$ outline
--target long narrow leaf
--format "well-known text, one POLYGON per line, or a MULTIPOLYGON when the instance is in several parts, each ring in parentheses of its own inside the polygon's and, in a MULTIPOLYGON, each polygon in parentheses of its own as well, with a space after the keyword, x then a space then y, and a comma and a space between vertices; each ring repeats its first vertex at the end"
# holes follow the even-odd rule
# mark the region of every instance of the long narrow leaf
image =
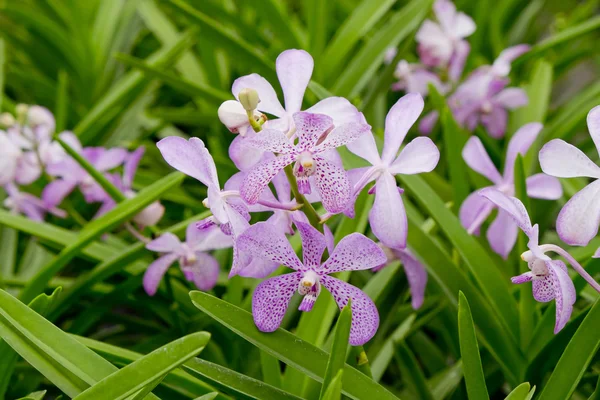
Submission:
POLYGON ((336 324, 334 340, 331 349, 331 351, 322 385, 321 398, 324 398, 326 392, 333 381, 344 368, 346 357, 346 351, 348 343, 352 318, 351 303, 351 299, 342 311, 336 324))

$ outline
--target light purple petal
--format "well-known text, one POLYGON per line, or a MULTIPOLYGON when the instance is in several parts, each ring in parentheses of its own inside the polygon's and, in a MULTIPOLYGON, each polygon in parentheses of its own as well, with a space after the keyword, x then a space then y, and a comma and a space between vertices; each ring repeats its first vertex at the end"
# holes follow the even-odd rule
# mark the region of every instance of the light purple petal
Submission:
POLYGON ((506 260, 509 254, 513 248, 516 242, 518 234, 518 227, 513 218, 512 215, 501 209, 495 219, 490 226, 487 232, 487 238, 493 251, 500 255, 500 256, 506 260))
POLYGON ((128 155, 126 159, 124 164, 123 179, 123 183, 125 187, 129 189, 132 187, 134 178, 140 161, 143 156, 145 151, 145 147, 138 147, 135 151, 128 155))
POLYGON ((258 200, 264 190, 275 176, 288 165, 295 161, 296 156, 292 154, 283 154, 272 160, 264 162, 251 169, 244 181, 240 190, 241 197, 250 204, 255 204, 258 200))
POLYGON ((556 200, 562 197, 562 187, 560 182, 557 178, 541 173, 530 176, 526 179, 527 195, 532 198, 551 200, 556 200))
POLYGON ((296 270, 301 270, 305 269, 303 265, 296 255, 285 235, 270 224, 265 222, 259 222, 249 228, 238 237, 236 242, 239 249, 247 253, 253 257, 258 257, 282 264, 296 270))
POLYGON ((258 110, 279 117, 283 117, 286 113, 278 99, 275 91, 271 84, 263 77, 257 74, 251 74, 239 78, 235 80, 232 86, 232 94, 239 100, 238 95, 241 90, 248 88, 256 90, 258 93, 260 101, 257 107, 258 110))
POLYGON ((428 278, 427 271, 418 259, 408 250, 392 249, 394 253, 402 262, 406 274, 410 289, 412 301, 411 302, 413 309, 418 309, 423 305, 425 290, 428 278))
POLYGON ((124 162, 128 155, 127 150, 120 148, 113 148, 109 149, 103 149, 103 151, 99 152, 96 159, 94 160, 93 164, 95 168, 102 172, 108 171, 115 168, 119 166, 124 162))
POLYGON ((527 272, 522 274, 511 278, 511 282, 515 284, 520 284, 532 281, 533 279, 533 273, 530 271, 527 272))
POLYGON ((324 224, 324 233, 327 249, 329 254, 332 254, 333 251, 335 246, 334 236, 331 230, 328 225, 324 224))
POLYGON ((506 131, 507 122, 508 118, 508 114, 506 110, 499 106, 493 106, 493 107, 490 113, 481 115, 481 120, 482 124, 486 127, 488 132, 490 136, 496 139, 502 138, 506 131))
POLYGON ((322 284, 333 296, 341 310, 347 305, 349 299, 351 299, 352 322, 351 325, 349 341, 351 345, 356 346, 362 345, 369 341, 375 334, 378 328, 379 322, 379 316, 378 311, 374 303, 366 294, 356 287, 338 279, 325 275, 320 278, 322 284))
POLYGON ((416 122, 424 107, 424 101, 420 94, 414 93, 409 93, 398 100, 387 114, 385 122, 385 135, 384 146, 382 154, 382 160, 389 165, 394 160, 403 141, 412 125, 416 122))
POLYGON ((597 234, 600 221, 600 201, 598 201, 600 194, 600 180, 596 180, 577 193, 567 202, 558 215, 556 226, 559 237, 566 243, 570 245, 584 246, 588 244, 597 234))
POLYGON ((597 150, 600 155, 600 106, 596 106, 588 113, 587 118, 587 123, 590 134, 595 144, 597 150))
POLYGON ((521 107, 526 106, 529 102, 527 94, 523 89, 511 87, 512 88, 507 88, 495 95, 493 100, 504 108, 511 110, 521 107))
POLYGON ((296 129, 296 134, 299 139, 298 148, 309 150, 313 148, 324 133, 330 130, 333 126, 333 121, 331 117, 321 114, 313 114, 306 112, 298 112, 293 115, 294 122, 296 129))
POLYGON ((457 42, 454 52, 450 60, 448 71, 449 77, 452 82, 457 82, 462 74, 466 60, 470 52, 470 46, 468 42, 462 40, 457 42))
POLYGON ((175 261, 179 255, 172 253, 162 256, 150 264, 147 269, 144 275, 143 280, 143 286, 147 294, 151 296, 154 296, 163 277, 168 269, 175 261))
POLYGON ((346 123, 353 122, 364 122, 364 118, 354 105, 345 98, 341 97, 330 97, 322 100, 304 111, 311 113, 324 114, 332 118, 335 126, 339 126, 346 123))
POLYGON ((252 278, 261 279, 265 278, 275 271, 279 267, 279 263, 273 262, 266 259, 262 259, 258 257, 253 257, 246 262, 241 264, 242 266, 237 269, 237 273, 232 270, 232 273, 230 273, 229 277, 236 275, 252 278))
POLYGON ((497 184, 501 183, 502 177, 491 160, 480 139, 473 135, 467 142, 462 152, 462 156, 468 166, 475 171, 484 176, 494 183, 497 184))
POLYGON ((431 172, 437 165, 440 157, 440 153, 437 147, 431 139, 427 137, 419 137, 414 139, 403 148, 400 154, 392 164, 388 170, 394 174, 416 174, 426 172, 431 172))
POLYGON ((201 229, 196 227, 197 223, 191 223, 188 227, 186 234, 186 243, 194 250, 203 252, 213 250, 233 247, 233 241, 231 236, 225 235, 219 227, 215 225, 201 229))
POLYGON ((283 203, 287 203, 291 201, 291 189, 290 184, 286 176, 284 171, 282 171, 274 177, 272 181, 278 200, 283 203))
POLYGON ((382 249, 372 240, 359 233, 352 233, 341 240, 335 248, 333 252, 328 259, 322 266, 322 270, 327 274, 342 271, 348 271, 370 269, 374 268, 386 262, 387 260, 386 256, 382 249))
POLYGON ((377 238, 386 246, 392 248, 402 248, 406 247, 406 243, 408 226, 406 213, 401 196, 394 177, 388 173, 384 173, 376 182, 376 188, 374 204, 369 213, 369 219, 372 231, 377 238))
POLYGON ((580 150, 576 147, 560 139, 554 139, 543 146, 539 153, 539 159, 541 168, 543 172, 549 175, 561 178, 584 177, 600 178, 600 168, 594 163, 580 150))
POLYGON ((253 147, 251 147, 246 144, 249 139, 256 136, 256 132, 252 131, 243 136, 239 135, 234 138, 230 145, 228 152, 231 159, 240 171, 247 171, 262 161, 265 153, 264 151, 253 147))
POLYGON ((521 55, 529 51, 530 47, 529 45, 521 44, 506 49, 502 51, 498 57, 494 62, 492 68, 494 73, 499 76, 507 76, 510 71, 512 62, 521 55))
POLYGON ((261 332, 272 332, 279 328, 287 310, 289 302, 294 293, 298 288, 299 282, 304 274, 297 272, 274 277, 266 280, 259 284, 254 292, 252 300, 252 312, 256 326, 261 332))
POLYGON ((263 129, 263 130, 249 138, 244 143, 249 147, 251 147, 265 151, 279 153, 290 153, 294 151, 294 146, 293 144, 284 133, 278 130, 268 129, 263 129))
POLYGON ((214 257, 202 252, 196 252, 197 261, 193 265, 182 267, 182 270, 187 279, 193 281, 195 285, 199 290, 206 291, 211 290, 216 285, 219 274, 219 263, 214 257))
POLYGON ((314 159, 316 163, 316 171, 314 176, 314 180, 324 208, 331 213, 339 213, 344 211, 349 204, 351 199, 350 184, 346 171, 342 168, 330 162, 319 156, 315 156, 314 159))
POLYGON ((230 231, 231 236, 235 239, 241 234, 250 226, 249 223, 250 218, 249 214, 245 208, 244 204, 237 204, 233 203, 233 199, 228 199, 224 206, 224 210, 227 216, 227 230, 230 231))
POLYGON ((57 179, 47 184, 42 193, 42 198, 46 207, 55 207, 62 203, 65 197, 67 197, 74 189, 76 185, 76 182, 61 179, 57 179))
POLYGON ((347 145, 348 150, 358 156, 364 159, 373 165, 378 165, 381 161, 377 147, 375 141, 373 134, 367 134, 360 136, 356 141, 352 142, 347 145))
POLYGON ((146 244, 146 248, 152 251, 165 253, 174 252, 178 251, 181 245, 181 243, 177 236, 172 233, 168 232, 163 234, 157 238, 146 244))
POLYGON ((492 202, 502 210, 510 215, 527 236, 530 236, 533 228, 527 211, 522 202, 518 198, 508 196, 494 188, 486 188, 479 191, 478 193, 492 202))
POLYGON ((324 235, 308 223, 295 220, 294 222, 301 237, 303 253, 303 264, 308 268, 315 269, 321 265, 321 259, 326 246, 326 241, 324 235))
POLYGON ((439 112, 437 111, 431 111, 431 112, 424 116, 421 120, 419 124, 419 132, 425 135, 429 135, 432 131, 436 124, 439 118, 439 112))
POLYGON ((366 124, 351 122, 338 126, 331 131, 321 143, 314 148, 314 152, 320 152, 346 145, 355 141, 364 135, 372 134, 370 131, 371 127, 366 124))
POLYGON ((518 129, 509 142, 507 152, 504 171, 504 179, 510 182, 513 182, 514 172, 514 166, 516 158, 520 154, 524 156, 538 136, 539 133, 543 127, 543 125, 539 123, 529 123, 518 129))
POLYGON ((573 283, 567 271, 565 264, 561 261, 556 260, 546 261, 551 278, 552 277, 556 306, 556 321, 554 331, 555 335, 566 325, 569 320, 573 310, 573 305, 576 300, 576 291, 573 283))
POLYGON ((550 274, 544 277, 544 278, 532 280, 532 290, 534 299, 539 302, 548 302, 554 299, 555 295, 553 278, 550 274))
POLYGON ((22 155, 18 160, 14 178, 16 183, 20 185, 28 185, 34 182, 40 177, 42 170, 36 155, 32 152, 28 152, 22 155))
POLYGON ((314 62, 310 54, 303 50, 290 49, 283 52, 277 57, 276 64, 277 75, 284 94, 285 104, 285 108, 288 113, 300 112, 305 91, 310 81, 314 66, 314 62))
POLYGON ((189 139, 189 141, 177 136, 170 136, 158 141, 157 146, 166 162, 174 168, 198 180, 208 187, 219 187, 218 177, 215 164, 211 155, 205 146, 202 140, 194 137, 189 139))

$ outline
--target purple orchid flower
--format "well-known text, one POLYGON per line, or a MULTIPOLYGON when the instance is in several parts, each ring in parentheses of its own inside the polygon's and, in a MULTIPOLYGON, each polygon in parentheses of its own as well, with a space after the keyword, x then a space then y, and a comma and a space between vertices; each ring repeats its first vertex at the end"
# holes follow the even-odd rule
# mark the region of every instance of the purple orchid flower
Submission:
POLYGON ((373 337, 379 325, 379 317, 377 309, 372 300, 358 288, 330 276, 333 272, 371 269, 386 262, 386 256, 379 246, 362 234, 354 233, 343 238, 334 249, 327 261, 321 263, 321 258, 326 246, 326 238, 308 223, 296 222, 303 244, 303 263, 296 255, 284 234, 266 222, 261 222, 254 225, 238 238, 238 246, 244 251, 254 256, 269 259, 274 262, 292 268, 295 272, 268 279, 259 284, 253 295, 252 308, 255 323, 259 330, 266 332, 275 331, 280 325, 292 296, 296 291, 304 297, 298 310, 307 312, 311 310, 321 291, 321 285, 331 292, 339 307, 343 308, 351 297, 352 321, 349 340, 351 345, 362 345, 373 337))
POLYGON ((6 185, 12 182, 22 185, 27 185, 32 183, 39 178, 41 171, 40 165, 35 153, 31 152, 23 151, 6 132, 0 130, 0 148, 2 148, 2 157, 0 157, 0 186, 6 185))
POLYGON ((207 252, 213 250, 232 247, 232 239, 215 226, 208 227, 204 229, 196 229, 196 222, 187 226, 186 235, 186 241, 182 243, 173 233, 165 233, 147 244, 146 249, 164 254, 152 263, 145 272, 143 280, 144 289, 148 295, 153 296, 156 292, 161 280, 170 266, 178 259, 182 271, 187 280, 193 282, 198 289, 206 291, 212 289, 216 284, 219 273, 219 262, 207 252))
MULTIPOLYGON (((310 54, 303 50, 290 49, 281 53, 276 60, 276 70, 285 100, 285 109, 281 104, 273 87, 267 80, 257 74, 246 75, 235 80, 232 86, 233 95, 239 101, 239 93, 244 89, 252 89, 257 92, 260 100, 257 107, 258 111, 275 116, 277 119, 267 121, 263 126, 264 129, 275 129, 287 133, 294 130, 293 115, 301 110, 304 94, 312 76, 314 62, 310 54)), ((220 107, 220 114, 230 114, 225 118, 220 119, 231 131, 233 129, 245 134, 238 135, 233 141, 229 149, 229 154, 236 167, 242 171, 248 170, 261 161, 263 151, 246 145, 246 140, 261 135, 254 132, 248 122, 247 112, 238 101, 227 101, 220 107)), ((306 112, 324 114, 332 118, 335 127, 352 122, 363 122, 364 117, 347 99, 340 97, 330 97, 322 100, 306 110, 306 112)))
POLYGON ((406 60, 401 60, 396 67, 394 74, 394 77, 399 80, 391 86, 393 91, 404 91, 408 93, 418 93, 425 97, 429 91, 428 84, 433 84, 440 93, 443 94, 447 93, 449 89, 448 85, 443 83, 437 74, 428 70, 425 66, 418 64, 409 64, 406 60))
POLYGON ((298 141, 296 145, 281 131, 266 128, 253 138, 248 138, 246 145, 265 151, 280 153, 274 160, 263 162, 249 172, 241 187, 240 192, 245 201, 251 204, 255 204, 271 180, 288 165, 294 163, 294 175, 296 176, 300 193, 307 194, 312 193, 309 177, 314 177, 314 181, 325 209, 330 212, 335 213, 343 211, 346 207, 350 199, 350 185, 345 169, 327 160, 322 154, 327 151, 348 144, 370 131, 370 126, 363 123, 346 123, 333 129, 333 119, 323 114, 313 114, 305 112, 298 112, 293 115, 298 141))
MULTIPOLYGON (((47 170, 48 174, 57 178, 46 186, 42 194, 42 198, 47 206, 54 207, 58 205, 77 187, 81 190, 87 203, 102 202, 106 199, 107 194, 104 191, 86 171, 71 157, 68 157, 47 166, 47 170)), ((105 173, 121 165, 127 156, 127 150, 120 148, 107 149, 100 147, 92 147, 82 148, 78 140, 74 136, 70 138, 69 145, 83 156, 97 171, 105 173)))
MULTIPOLYGON (((353 175, 362 175, 353 186, 352 193, 354 199, 368 183, 377 180, 374 187, 375 197, 374 205, 369 214, 369 220, 371 228, 376 237, 387 247, 398 249, 406 248, 407 232, 407 218, 401 196, 402 190, 398 188, 394 176, 400 174, 415 174, 432 171, 438 163, 440 154, 438 149, 431 139, 423 137, 416 138, 406 145, 398 156, 400 147, 410 128, 414 124, 424 107, 423 98, 415 92, 404 96, 392 107, 387 115, 385 123, 385 138, 383 150, 380 158, 373 135, 365 135, 357 141, 348 145, 348 149, 355 154, 371 163, 372 167, 364 168, 354 172, 353 175)), ((353 201, 347 209, 345 213, 353 213, 353 201)))
MULTIPOLYGON (((562 241, 570 245, 586 246, 597 234, 600 221, 600 205, 597 199, 600 188, 600 168, 580 150, 574 146, 559 139, 554 139, 543 146, 539 154, 539 160, 542 169, 546 174, 561 178, 586 177, 596 179, 573 196, 564 206, 558 216, 556 225, 558 234, 562 241)), ((596 106, 587 114, 587 123, 590 134, 598 152, 600 153, 600 106, 596 106)))
POLYGON ((372 269, 377 272, 387 266, 395 260, 400 260, 404 268, 407 278, 412 299, 411 304, 415 310, 420 308, 424 301, 425 290, 428 279, 428 275, 426 270, 422 263, 418 260, 410 250, 406 249, 394 249, 386 247, 382 245, 382 249, 386 255, 387 259, 386 263, 383 264, 372 269))
POLYGON ((44 221, 45 214, 48 213, 64 219, 67 215, 65 211, 54 207, 49 207, 39 198, 31 194, 24 192, 20 192, 14 184, 10 183, 4 186, 8 196, 4 201, 4 206, 13 213, 18 214, 23 214, 32 220, 40 222, 44 221))
POLYGON ((528 246, 529 250, 522 254, 521 258, 528 263, 530 271, 510 279, 512 282, 518 284, 532 281, 533 297, 540 302, 548 302, 554 299, 556 303, 556 320, 554 334, 558 333, 566 324, 570 318, 576 298, 575 288, 564 262, 550 259, 545 253, 549 251, 555 252, 566 259, 570 264, 596 291, 600 292, 600 286, 570 254, 560 247, 552 244, 539 245, 539 228, 537 224, 532 226, 528 213, 521 201, 516 198, 508 196, 493 187, 480 190, 479 194, 492 202, 511 218, 529 238, 528 246))
MULTIPOLYGON (((543 125, 537 123, 530 123, 520 128, 514 135, 508 144, 503 177, 498 171, 489 157, 483 145, 478 137, 474 136, 469 139, 462 152, 463 158, 470 168, 489 179, 493 183, 493 187, 509 196, 514 196, 515 192, 514 181, 514 164, 518 154, 525 155, 541 130, 543 125)), ((491 247, 495 252, 506 259, 517 239, 518 230, 510 215, 500 210, 497 217, 487 230, 487 237, 491 247)), ((480 227, 495 207, 493 203, 489 202, 478 194, 478 192, 474 192, 464 200, 459 211, 461 223, 470 234, 478 234, 480 227)), ((562 188, 558 179, 542 174, 536 174, 526 179, 528 197, 534 198, 554 200, 562 197, 562 188)))
POLYGON ((464 39, 472 34, 476 29, 474 21, 464 13, 456 11, 455 5, 450 0, 437 0, 434 5, 434 12, 439 23, 426 19, 415 36, 418 44, 418 50, 422 63, 430 67, 448 68, 451 80, 456 81, 462 72, 466 58, 470 51, 470 46, 464 39))

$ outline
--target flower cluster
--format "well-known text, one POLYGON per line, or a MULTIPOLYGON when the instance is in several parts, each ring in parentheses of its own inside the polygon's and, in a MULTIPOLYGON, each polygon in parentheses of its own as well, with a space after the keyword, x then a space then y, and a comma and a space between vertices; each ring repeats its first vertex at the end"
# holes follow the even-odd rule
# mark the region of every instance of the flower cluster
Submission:
MULTIPOLYGON (((429 85, 433 85, 441 94, 448 95, 448 104, 457 122, 463 127, 472 131, 480 124, 484 126, 491 137, 500 138, 505 134, 508 117, 507 111, 526 105, 528 101, 527 95, 522 89, 510 87, 508 77, 512 61, 530 49, 528 45, 519 45, 504 50, 492 64, 478 67, 462 81, 460 79, 471 48, 465 39, 476 30, 475 24, 470 17, 461 12, 457 12, 455 5, 449 0, 437 0, 434 5, 434 13, 438 22, 427 20, 423 23, 416 36, 418 54, 420 59, 420 63, 410 63, 403 59, 396 65, 395 76, 399 81, 393 84, 392 89, 408 92, 418 92, 424 96, 428 94, 429 85)), ((423 134, 429 134, 436 124, 438 117, 437 111, 433 111, 421 120, 419 128, 423 134)))

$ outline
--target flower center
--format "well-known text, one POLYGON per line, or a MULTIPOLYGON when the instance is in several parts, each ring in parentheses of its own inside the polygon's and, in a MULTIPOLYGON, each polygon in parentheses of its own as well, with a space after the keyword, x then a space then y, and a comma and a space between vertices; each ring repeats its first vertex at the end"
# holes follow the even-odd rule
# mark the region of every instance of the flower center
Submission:
POLYGON ((302 194, 310 194, 311 192, 309 177, 313 175, 316 171, 316 161, 312 158, 312 153, 308 151, 304 151, 299 155, 295 164, 294 165, 294 175, 296 175, 299 192, 302 194))
POLYGON ((315 271, 309 269, 304 275, 299 284, 298 290, 299 294, 303 295, 304 297, 299 307, 299 311, 311 311, 314 304, 321 290, 321 286, 319 281, 319 277, 315 271))
POLYGON ((530 263, 530 268, 532 272, 533 276, 533 279, 536 280, 545 278, 548 274, 548 269, 544 261, 540 259, 537 258, 530 263))
POLYGON ((180 264, 181 263, 183 267, 187 267, 191 266, 196 263, 197 259, 197 257, 195 253, 188 245, 184 243, 182 246, 183 254, 180 260, 180 264))
POLYGON ((492 105, 490 101, 486 100, 482 103, 481 107, 481 111, 486 114, 488 114, 492 112, 492 105))

